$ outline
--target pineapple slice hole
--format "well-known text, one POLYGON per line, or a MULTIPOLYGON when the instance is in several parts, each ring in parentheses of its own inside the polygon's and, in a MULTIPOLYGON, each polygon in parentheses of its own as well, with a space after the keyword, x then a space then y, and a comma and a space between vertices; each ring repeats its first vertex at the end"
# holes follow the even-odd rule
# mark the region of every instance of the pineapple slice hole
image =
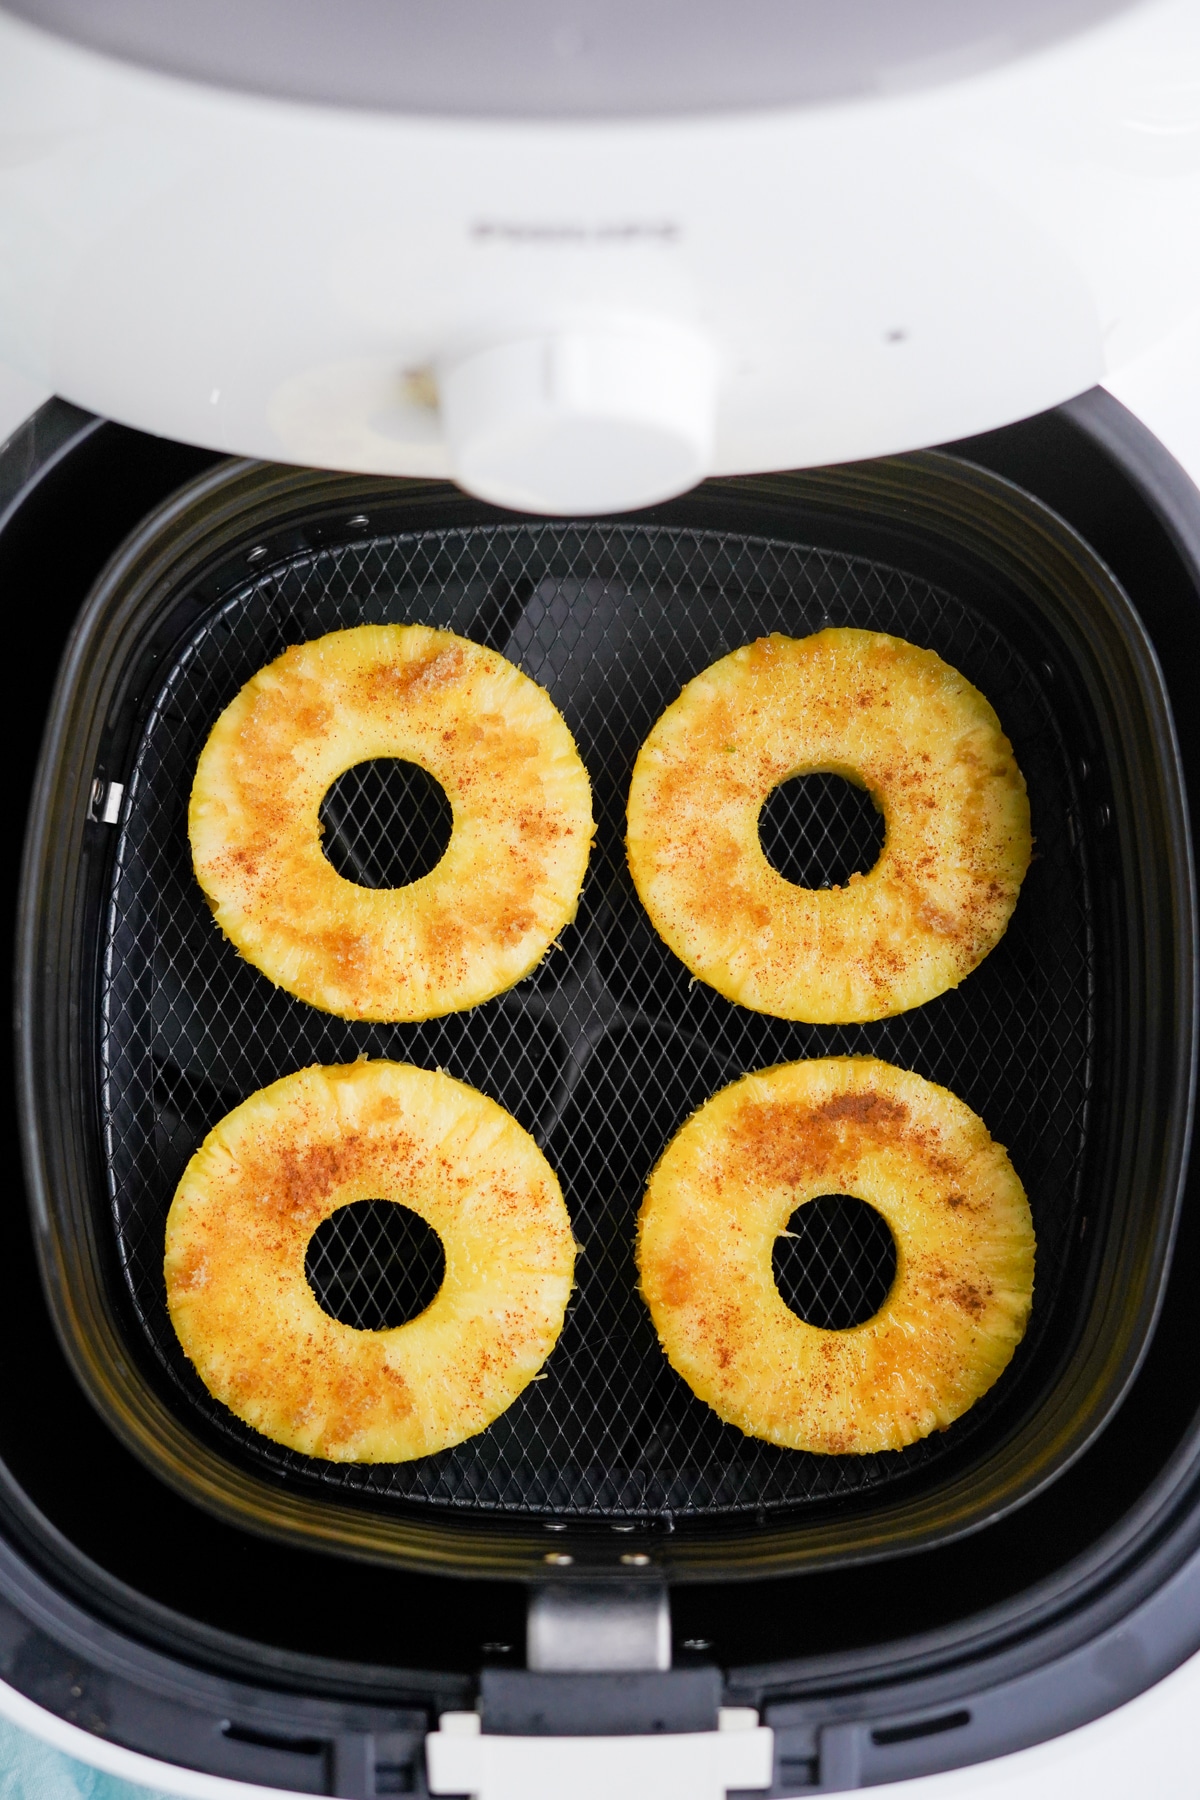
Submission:
POLYGON ((885 824, 882 810, 869 791, 843 775, 831 772, 812 772, 785 779, 769 793, 758 819, 759 840, 768 864, 786 880, 803 889, 829 889, 844 886, 854 874, 867 875, 877 863, 884 848, 885 824))
POLYGON ((398 758, 380 757, 354 764, 332 783, 320 805, 321 848, 338 876, 367 889, 396 889, 420 880, 437 868, 449 845, 453 824, 452 808, 443 786, 419 764, 398 758))
POLYGON ((790 1311, 806 1323, 825 1330, 847 1330, 871 1320, 884 1307, 898 1271, 896 1243, 889 1224, 877 1210, 858 1196, 826 1193, 795 1209, 784 1232, 775 1238, 772 1254, 772 1270, 777 1290, 790 1311))
POLYGON ((317 1226, 305 1252, 305 1278, 323 1312, 339 1322, 364 1331, 392 1330, 421 1316, 435 1300, 443 1284, 446 1264, 445 1248, 439 1233, 419 1214, 399 1201, 374 1197, 341 1206, 317 1226))

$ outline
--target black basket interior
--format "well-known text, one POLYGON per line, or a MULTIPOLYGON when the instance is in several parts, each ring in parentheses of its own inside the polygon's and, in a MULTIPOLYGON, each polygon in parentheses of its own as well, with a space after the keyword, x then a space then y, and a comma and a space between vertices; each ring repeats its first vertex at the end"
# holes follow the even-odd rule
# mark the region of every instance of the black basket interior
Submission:
MULTIPOLYGON (((644 1519, 779 1513, 859 1496, 927 1472, 1012 1412, 1058 1309, 1073 1304, 1067 1254, 1077 1234, 1088 1117, 1093 977, 1088 876, 1071 760, 1050 699, 1056 670, 1032 664, 988 618, 944 588, 876 561, 759 536, 645 524, 495 524, 377 535, 353 520, 342 541, 263 560, 217 601, 183 590, 174 597, 175 648, 144 701, 111 880, 102 951, 99 1089, 112 1224, 129 1301, 174 1409, 246 1467, 341 1498, 478 1512, 644 1519), (331 1465, 286 1451, 251 1431, 211 1399, 182 1355, 167 1316, 162 1270, 164 1219, 183 1167, 213 1123, 254 1090, 297 1068, 367 1055, 441 1068, 497 1099, 532 1133, 559 1175, 582 1254, 564 1332, 543 1374, 488 1431, 454 1449, 407 1465, 331 1465), (659 940, 633 890, 624 859, 624 808, 633 759, 652 724, 689 678, 730 649, 773 630, 800 637, 829 623, 881 629, 935 650, 987 694, 1012 741, 1029 789, 1037 851, 1006 938, 959 989, 895 1020, 838 1029, 780 1022, 729 1004, 692 977, 659 940), (598 830, 577 920, 529 978, 484 1006, 416 1026, 351 1023, 318 1012, 272 987, 217 931, 191 869, 185 813, 195 761, 215 718, 243 683, 288 645, 364 622, 425 622, 494 646, 545 687, 567 720, 592 779, 598 830), (899 1453, 831 1458, 778 1449, 722 1424, 668 1367, 635 1286, 634 1223, 650 1168, 693 1108, 746 1071, 800 1058, 850 1052, 875 1054, 945 1085, 977 1111, 1010 1154, 1029 1194, 1038 1239, 1032 1327, 1002 1381, 953 1427, 899 1453)), ((325 1224, 309 1246, 308 1278, 328 1311, 367 1330, 411 1318, 437 1289, 439 1245, 404 1208, 364 1201, 325 1224)), ((377 762, 343 775, 324 801, 327 854, 341 872, 368 885, 394 885, 431 867, 449 832, 448 808, 438 786, 408 764, 377 762)), ((869 1208, 834 1197, 801 1210, 775 1256, 780 1289, 803 1317, 836 1328, 870 1315, 887 1291, 894 1246, 869 1208)), ((791 879, 826 886, 873 861, 881 825, 867 798, 837 778, 811 777, 776 790, 760 826, 768 856, 791 879)))

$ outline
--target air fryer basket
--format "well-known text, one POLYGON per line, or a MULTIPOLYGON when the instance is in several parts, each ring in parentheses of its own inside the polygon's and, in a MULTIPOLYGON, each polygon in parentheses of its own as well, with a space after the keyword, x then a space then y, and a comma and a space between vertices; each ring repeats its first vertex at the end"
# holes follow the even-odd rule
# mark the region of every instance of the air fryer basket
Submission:
MULTIPOLYGON (((43 1170, 42 1258, 60 1334, 95 1403, 149 1464, 195 1499, 257 1528, 411 1562, 518 1573, 541 1569, 548 1522, 573 1573, 609 1568, 633 1546, 679 1575, 871 1556, 967 1530, 1027 1497, 1075 1458, 1116 1406, 1146 1346, 1166 1271, 1178 1198, 1190 1071, 1192 919, 1182 789, 1160 676, 1136 617, 1110 574, 1058 519, 1007 483, 945 456, 927 455, 837 471, 721 484, 632 520, 578 524, 511 520, 442 487, 232 465, 204 477, 150 521, 99 583, 67 658, 43 768, 41 808, 28 868, 42 991, 27 1020, 42 1080, 35 1163, 43 1170), (440 1066, 494 1096, 531 1130, 559 1173, 583 1254, 565 1332, 539 1381, 486 1433, 432 1459, 386 1467, 325 1464, 270 1445, 212 1402, 179 1351, 164 1308, 162 1222, 185 1161, 214 1122, 250 1092, 294 1068, 362 1055, 440 1066), (995 704, 1028 781, 1038 850, 1007 936, 957 991, 897 1019, 851 1029, 790 1025, 734 1007, 691 979, 649 926, 623 864, 624 800, 637 747, 682 683, 728 649, 773 629, 798 636, 832 622, 882 629, 930 646, 975 682, 995 704), (569 722, 593 781, 598 832, 578 919, 529 979, 485 1006, 417 1026, 355 1025, 317 1012, 273 988, 217 933, 189 866, 185 807, 196 756, 215 717, 244 681, 288 644, 362 622, 420 620, 492 644, 547 688, 569 722), (834 1459, 783 1451, 724 1427, 667 1366, 634 1285, 633 1226, 648 1170, 687 1112, 744 1071, 803 1056, 874 1053, 945 1084, 981 1113, 1026 1182, 1039 1241, 1034 1319, 1008 1373, 959 1423, 900 1454, 834 1459)), ((325 803, 326 848, 343 872, 382 886, 430 867, 447 828, 437 800, 398 769, 372 764, 339 781, 325 803)), ((328 1308, 368 1328, 413 1313, 423 1299, 416 1247, 360 1206, 322 1230, 309 1275, 328 1308)), ((767 850, 795 880, 834 882, 873 858, 874 820, 841 783, 781 788, 763 815, 767 850)), ((843 1324, 883 1296, 890 1245, 830 1205, 778 1273, 809 1318, 843 1324)))
MULTIPOLYGON (((1042 684, 990 622, 932 584, 873 563, 756 537, 641 525, 493 525, 377 536, 369 520, 357 542, 299 553, 252 576, 189 631, 151 701, 125 789, 104 945, 100 1039, 101 1113, 117 1249, 139 1322, 175 1389, 246 1457, 323 1487, 456 1509, 635 1518, 783 1510, 880 1488, 938 1461, 985 1427, 1045 1333, 1078 1226, 1090 1072, 1093 967, 1087 875, 1073 771, 1042 684), (533 1134, 561 1176, 582 1254, 565 1332, 544 1374, 487 1432, 439 1455, 391 1466, 324 1464, 278 1448, 213 1403, 183 1357, 166 1311, 162 1270, 164 1213, 187 1160, 212 1124, 251 1092, 305 1064, 351 1062, 361 1055, 442 1068, 499 1099, 533 1134), (823 1029, 782 1022, 728 1003, 695 980, 658 938, 634 892, 623 854, 624 806, 634 755, 657 717, 688 678, 745 640, 778 630, 797 637, 829 622, 867 626, 926 643, 986 688, 1015 740, 1033 799, 1041 853, 1004 944, 956 994, 873 1027, 823 1029), (245 681, 286 646, 350 625, 415 619, 489 642, 551 691, 592 774, 598 831, 579 918, 533 976, 490 1003, 417 1026, 375 1026, 334 1019, 270 986, 217 932, 191 869, 185 824, 189 779, 214 718, 245 681), (636 1287, 633 1223, 649 1170, 683 1118, 732 1078, 775 1063, 838 1053, 875 1053, 946 1085, 980 1110, 1012 1153, 1032 1196, 1038 1235, 1038 1309, 1015 1371, 957 1424, 896 1455, 826 1456, 780 1450, 721 1423, 667 1365, 636 1287)), ((419 1309, 404 1241, 364 1245, 365 1208, 345 1210, 323 1227, 318 1284, 339 1290, 339 1317, 364 1327, 419 1309)), ((390 810, 387 787, 367 763, 326 804, 326 849, 344 868, 369 878, 403 822, 416 869, 433 865, 441 836, 433 807, 390 810)), ((843 782, 781 790, 774 832, 811 883, 845 876, 846 841, 879 819, 867 799, 843 782)), ((840 1276, 885 1298, 891 1245, 886 1232, 838 1267, 840 1217, 814 1237, 810 1207, 797 1214, 789 1261, 808 1275, 810 1316, 836 1315, 840 1276)), ((405 1215, 381 1202, 378 1232, 405 1215)))

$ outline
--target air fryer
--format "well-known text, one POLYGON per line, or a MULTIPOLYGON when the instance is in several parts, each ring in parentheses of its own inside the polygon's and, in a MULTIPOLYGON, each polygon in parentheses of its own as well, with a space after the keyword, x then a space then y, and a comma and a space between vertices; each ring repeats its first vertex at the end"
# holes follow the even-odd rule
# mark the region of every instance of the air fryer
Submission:
MULTIPOLYGON (((1184 317, 1196 290, 1194 108, 1200 17, 1190 0, 1064 0, 948 7, 695 7, 683 36, 669 4, 421 8, 402 0, 313 5, 5 0, 0 9, 0 352, 56 394, 0 451, 0 577, 12 625, 19 825, 9 834, 16 1024, 9 1139, 22 1170, 5 1209, 4 1401, 0 1402, 0 1677, 55 1716, 181 1767, 305 1793, 480 1793, 503 1763, 535 1800, 589 1756, 647 1796, 664 1770, 711 1793, 836 1791, 972 1764, 1068 1730, 1141 1691, 1200 1647, 1200 1401, 1191 1130, 1196 1050, 1197 917, 1189 803, 1200 754, 1190 680, 1200 646, 1200 496, 1158 443, 1094 383, 1184 317), (301 1066, 366 1055, 446 1069, 507 1107, 558 1171, 582 1255, 564 1332, 540 1379, 487 1431, 440 1455, 398 1465, 331 1464, 271 1444, 216 1403, 181 1353, 164 1305, 161 1240, 174 1184, 208 1129, 249 1093, 301 1066), (577 919, 526 981, 471 1011, 404 1027, 340 1021, 275 989, 217 933, 190 869, 185 805, 200 745, 240 684, 289 644, 365 622, 427 622, 491 645, 551 692, 590 770, 599 828, 577 919), (867 626, 932 647, 993 701, 1028 782, 1037 850, 1007 934, 961 987, 893 1020, 825 1029, 748 1012, 689 979, 637 903, 622 852, 624 802, 638 745, 686 680, 753 636, 867 626), (1039 1246, 1031 1328, 996 1386, 957 1422, 898 1453, 818 1457, 749 1439, 720 1422, 669 1369, 635 1285, 633 1226, 650 1167, 690 1110, 749 1069, 846 1051, 876 1054, 952 1088, 1007 1146, 1029 1195, 1039 1246)), ((314 1235, 305 1269, 325 1310, 368 1331, 416 1316, 439 1283, 437 1248, 383 1203, 359 1202, 314 1235)), ((448 835, 444 797, 407 764, 372 762, 338 779, 321 809, 329 859, 364 886, 396 885, 432 867, 448 835)), ((800 1316, 836 1329, 870 1316, 888 1291, 895 1249, 870 1212, 834 1195, 803 1209, 775 1254, 776 1285, 800 1316)), ((847 783, 818 776, 778 788, 759 820, 767 857, 802 885, 839 884, 879 853, 878 817, 847 783)))
MULTIPOLYGON (((1194 906, 1185 778, 1196 751, 1182 688, 1195 634, 1194 491, 1144 429, 1103 394, 934 454, 788 476, 713 483, 650 512, 578 524, 499 513, 446 487, 221 462, 50 403, 6 450, 5 591, 37 598, 21 744, 29 813, 18 955, 18 1114, 28 1192, 7 1209, 10 1365, 23 1371, 3 1411, 7 1680, 62 1716, 171 1761, 307 1792, 425 1791, 424 1738, 443 1712, 480 1711, 484 1732, 524 1736, 712 1729, 718 1706, 753 1706, 775 1733, 774 1795, 841 1787, 969 1762, 1066 1729, 1139 1689, 1192 1650, 1194 1413, 1187 1149, 1193 1067, 1194 906), (588 1264, 564 1335, 562 1367, 492 1441, 369 1475, 270 1450, 213 1406, 168 1339, 149 1250, 182 1161, 232 1099, 291 1067, 365 1051, 451 1068, 508 1104, 554 1156, 588 1264), (849 1031, 785 1026, 696 993, 639 921, 619 856, 620 784, 662 697, 739 633, 854 619, 931 641, 995 694, 1027 773, 1042 853, 994 966, 919 1014, 849 1031), (190 896, 181 823, 189 760, 227 694, 282 644, 356 619, 418 615, 501 646, 556 692, 593 771, 601 827, 578 925, 525 989, 446 1025, 353 1027, 257 992, 190 896), (863 1047, 923 1070, 986 1109, 1025 1173, 1040 1237, 1036 1327, 993 1396, 918 1452, 866 1462, 767 1455, 713 1423, 655 1359, 631 1281, 629 1234, 648 1166, 689 1106, 742 1069, 790 1056, 863 1047), (526 1667, 527 1614, 568 1589, 586 1606, 670 1606, 671 1668, 580 1675, 526 1667)), ((772 855, 824 879, 831 844, 871 855, 870 824, 836 790, 764 822, 772 855)), ((807 1309, 869 1304, 881 1249, 833 1221, 834 1243, 806 1246, 807 1309)), ((378 1281, 379 1243, 330 1244, 324 1303, 370 1325, 372 1307, 416 1306, 420 1295, 378 1281)), ((340 855, 371 855, 370 814, 388 799, 362 785, 340 797, 340 855)))

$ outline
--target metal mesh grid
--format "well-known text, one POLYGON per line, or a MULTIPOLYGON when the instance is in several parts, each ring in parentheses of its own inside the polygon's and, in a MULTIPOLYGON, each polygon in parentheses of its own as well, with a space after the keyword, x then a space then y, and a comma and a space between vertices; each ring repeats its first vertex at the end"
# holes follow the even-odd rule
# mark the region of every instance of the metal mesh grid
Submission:
POLYGON ((783 1299, 802 1319, 820 1329, 839 1330, 870 1320, 883 1304, 895 1277, 897 1262, 895 1241, 885 1220, 866 1202, 847 1195, 822 1195, 794 1211, 784 1232, 775 1239, 772 1262, 776 1285, 783 1299))
POLYGON ((367 1199, 346 1205, 322 1222, 310 1238, 305 1259, 305 1276, 322 1309, 341 1322, 365 1331, 394 1328, 420 1315, 435 1298, 444 1278, 445 1252, 438 1234, 413 1210, 392 1201, 367 1199))
POLYGON ((331 786, 320 808, 324 852, 339 875, 364 887, 380 889, 405 885, 423 877, 435 867, 449 842, 452 828, 452 808, 440 784, 418 766, 399 759, 381 758, 363 762, 344 772, 331 786))
MULTIPOLYGON (((387 536, 300 553, 252 577, 193 624, 149 709, 128 782, 105 931, 100 1039, 102 1111, 113 1228, 134 1311, 182 1406, 199 1410, 241 1459, 320 1490, 450 1508, 621 1517, 774 1512, 869 1490, 934 1462, 986 1423, 1052 1316, 1073 1222, 1085 1135, 1090 1033, 1090 934, 1085 870, 1068 757, 1041 681, 989 622, 950 594, 900 571, 854 557, 761 538, 651 526, 529 523, 387 536), (349 1061, 363 1054, 443 1068, 494 1097, 532 1132, 560 1176, 582 1254, 565 1329, 544 1374, 485 1434, 415 1464, 326 1465, 270 1444, 212 1402, 181 1354, 166 1314, 162 1267, 164 1217, 186 1161, 215 1121, 255 1089, 307 1063, 349 1061), (740 1009, 695 981, 659 940, 632 889, 623 853, 624 807, 633 759, 649 728, 687 679, 730 649, 770 630, 800 636, 831 622, 883 629, 935 649, 988 694, 1013 742, 1030 791, 1038 850, 1007 937, 958 990, 896 1020, 839 1029, 785 1023, 740 1009), (417 1026, 382 1026, 331 1019, 273 988, 217 932, 189 865, 185 809, 196 758, 214 719, 246 679, 290 644, 363 622, 416 622, 452 629, 498 649, 548 689, 572 730, 593 782, 598 832, 577 920, 530 978, 482 1007, 417 1026), (1009 1150, 1030 1196, 1039 1241, 1032 1330, 1002 1382, 955 1426, 901 1452, 840 1459, 778 1449, 723 1425, 668 1367, 634 1283, 634 1222, 649 1169, 689 1111, 744 1071, 831 1052, 876 1054, 946 1085, 974 1107, 1009 1150)), ((781 789, 763 815, 771 860, 815 882, 838 880, 837 854, 867 867, 877 827, 855 788, 810 780, 781 789)), ((837 1208, 811 1248, 806 1304, 844 1305, 848 1263, 862 1295, 886 1277, 887 1246, 837 1223, 837 1208)), ((369 880, 391 782, 404 802, 404 765, 342 778, 325 815, 369 880)), ((422 833, 438 829, 436 791, 408 836, 419 863, 422 833)), ((379 1253, 362 1234, 338 1255, 379 1253)), ((397 1277, 386 1303, 408 1304, 397 1277)))

